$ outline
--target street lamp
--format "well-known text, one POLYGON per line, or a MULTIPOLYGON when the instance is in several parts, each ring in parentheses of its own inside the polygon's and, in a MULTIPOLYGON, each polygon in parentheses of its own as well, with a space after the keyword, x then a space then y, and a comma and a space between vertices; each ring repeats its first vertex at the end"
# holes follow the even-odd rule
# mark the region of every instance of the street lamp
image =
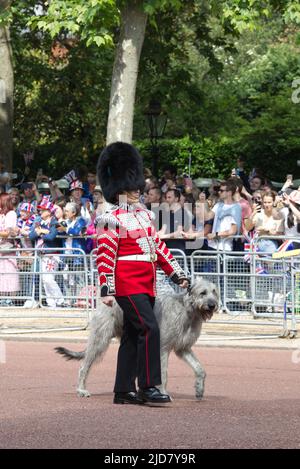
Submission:
POLYGON ((152 166, 152 172, 155 177, 158 177, 158 158, 159 154, 158 139, 162 138, 164 134, 165 129, 167 122, 167 115, 164 111, 163 113, 160 102, 155 100, 151 100, 147 109, 145 112, 145 115, 147 119, 149 130, 149 136, 151 144, 152 166))

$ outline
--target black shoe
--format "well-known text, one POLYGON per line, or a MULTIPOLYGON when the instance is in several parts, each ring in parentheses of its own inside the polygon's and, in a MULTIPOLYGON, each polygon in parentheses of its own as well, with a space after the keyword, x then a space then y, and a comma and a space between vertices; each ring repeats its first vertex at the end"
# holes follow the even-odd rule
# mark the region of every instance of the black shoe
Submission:
POLYGON ((162 394, 157 387, 149 387, 149 388, 141 389, 138 391, 138 395, 141 400, 145 403, 160 404, 168 403, 171 402, 171 397, 167 394, 162 394))
POLYGON ((144 401, 140 399, 137 392, 119 392, 115 393, 113 403, 116 404, 125 404, 142 405, 144 401))

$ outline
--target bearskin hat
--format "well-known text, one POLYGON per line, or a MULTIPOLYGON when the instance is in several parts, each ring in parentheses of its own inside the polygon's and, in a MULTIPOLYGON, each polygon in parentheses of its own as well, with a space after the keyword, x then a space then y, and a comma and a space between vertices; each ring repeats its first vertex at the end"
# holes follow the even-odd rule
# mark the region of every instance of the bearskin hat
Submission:
POLYGON ((97 174, 104 197, 107 202, 114 204, 118 201, 118 196, 125 191, 133 191, 138 190, 143 191, 145 186, 145 181, 143 171, 143 161, 141 156, 135 147, 127 143, 121 142, 115 142, 106 146, 100 155, 97 166, 97 174))

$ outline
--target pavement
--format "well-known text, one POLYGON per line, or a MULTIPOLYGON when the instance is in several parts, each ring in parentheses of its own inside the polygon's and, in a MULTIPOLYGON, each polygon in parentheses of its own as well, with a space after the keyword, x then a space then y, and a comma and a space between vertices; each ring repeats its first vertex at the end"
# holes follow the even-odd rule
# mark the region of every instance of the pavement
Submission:
POLYGON ((277 319, 255 319, 246 315, 234 317, 217 313, 210 322, 204 324, 202 333, 194 348, 194 352, 201 362, 207 373, 204 398, 200 401, 194 396, 194 378, 192 370, 174 354, 170 355, 168 371, 168 391, 174 399, 170 405, 160 407, 115 405, 112 402, 118 343, 114 339, 101 363, 92 367, 87 383, 87 388, 92 394, 90 398, 79 398, 76 394, 76 384, 79 366, 77 361, 67 361, 54 352, 54 347, 61 345, 74 350, 83 350, 89 333, 87 317, 84 312, 51 311, 43 309, 28 311, 0 310, 0 389, 1 401, 0 426, 0 449, 21 448, 30 449, 53 448, 70 449, 100 448, 106 451, 105 455, 99 454, 100 460, 112 449, 126 450, 141 449, 148 450, 150 459, 151 449, 172 449, 183 454, 194 449, 211 448, 300 448, 300 401, 299 394, 300 338, 282 340, 278 337, 282 331, 282 321, 277 319))
MULTIPOLYGON (((233 316, 226 314, 219 313, 214 315, 211 321, 203 324, 202 333, 195 346, 208 347, 254 348, 300 350, 300 327, 297 323, 298 330, 296 338, 279 338, 283 330, 283 321, 279 318, 261 318, 255 319, 250 315, 244 314, 233 316)), ((2 308, 0 312, 0 339, 4 340, 77 342, 86 342, 89 332, 87 313, 79 310, 74 312, 59 310, 36 309, 32 310, 10 310, 2 308)))
MULTIPOLYGON (((195 347, 194 351, 207 372, 204 399, 199 401, 194 396, 194 378, 192 370, 172 353, 170 357, 168 371, 168 389, 173 399, 171 404, 154 408, 146 406, 114 405, 112 392, 114 381, 118 344, 114 343, 109 348, 102 362, 93 366, 86 385, 92 395, 88 398, 79 398, 76 394, 76 385, 79 363, 65 360, 53 350, 61 341, 54 342, 6 341, 6 361, 0 364, 1 379, 0 384, 1 405, 0 422, 0 448, 40 449, 97 448, 104 449, 106 455, 112 454, 111 448, 129 452, 135 449, 146 449, 150 454, 152 449, 161 449, 161 453, 172 453, 176 451, 183 454, 194 449, 213 448, 300 448, 300 411, 299 380, 300 360, 295 360, 294 352, 288 350, 244 349, 205 347, 195 347)), ((65 343, 66 347, 81 351, 83 344, 65 343)), ((102 452, 97 455, 97 461, 101 464, 103 457, 102 452)), ((201 451, 196 462, 201 464, 203 455, 201 451)))

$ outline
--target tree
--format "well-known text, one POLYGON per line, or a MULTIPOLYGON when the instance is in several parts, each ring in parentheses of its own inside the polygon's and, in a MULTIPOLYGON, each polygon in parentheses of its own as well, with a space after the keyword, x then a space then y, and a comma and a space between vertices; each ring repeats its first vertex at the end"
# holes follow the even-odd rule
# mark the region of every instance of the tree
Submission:
MULTIPOLYGON (((141 122, 143 106, 152 93, 162 96, 167 104, 172 104, 172 135, 191 133, 216 136, 220 128, 224 134, 234 125, 234 131, 238 132, 240 123, 246 117, 239 114, 239 92, 231 93, 228 81, 228 93, 220 93, 222 85, 222 69, 228 59, 233 40, 240 34, 258 27, 260 22, 267 28, 269 15, 274 12, 290 22, 299 22, 299 3, 291 0, 220 0, 118 0, 14 0, 11 9, 13 15, 11 29, 15 41, 22 37, 23 61, 16 61, 17 77, 22 76, 24 82, 17 81, 16 94, 19 109, 15 120, 21 137, 29 142, 31 128, 22 129, 23 118, 31 119, 33 141, 40 149, 48 145, 48 151, 52 150, 51 164, 57 162, 56 153, 61 155, 66 147, 77 158, 104 143, 106 132, 108 142, 117 139, 131 140, 133 113, 136 97, 138 114, 141 122), (73 46, 69 48, 68 63, 50 64, 49 43, 56 42, 65 46, 71 38, 73 46), (102 56, 113 56, 115 51, 115 66, 107 65, 105 60, 101 69, 102 56), (94 72, 91 67, 85 77, 82 68, 95 62, 94 72), (18 31, 14 30, 14 23, 20 19, 18 31), (138 69, 139 73, 139 86, 135 94, 138 69), (110 102, 108 96, 110 80, 112 84, 110 102), (144 50, 139 64, 140 50, 143 44, 144 50), (100 124, 93 127, 93 116, 100 124), (26 51, 26 39, 32 50, 26 51), (230 111, 238 109, 238 118, 230 111), (215 113, 215 102, 218 106, 219 116, 215 113), (98 138, 91 137, 92 132, 98 133, 98 138), (122 47, 124 36, 127 47, 122 47), (130 20, 130 28, 125 27, 130 20)), ((15 55, 20 48, 17 41, 14 47, 15 55)), ((141 125, 135 123, 135 132, 141 125)))
MULTIPOLYGON (((107 142, 118 140, 132 141, 132 128, 135 94, 141 49, 144 41, 147 18, 155 24, 155 15, 163 15, 172 9, 173 15, 180 14, 186 10, 195 11, 205 8, 210 14, 220 18, 225 34, 240 33, 248 29, 255 29, 258 18, 267 18, 274 9, 289 19, 300 22, 300 9, 297 1, 289 0, 267 0, 263 2, 259 0, 195 0, 188 2, 181 0, 52 0, 45 14, 38 18, 33 18, 31 24, 49 33, 54 37, 66 31, 78 36, 89 45, 94 42, 100 46, 114 43, 116 23, 120 24, 119 42, 116 50, 112 81, 107 131, 107 142)), ((210 29, 202 22, 203 31, 198 31, 198 38, 209 37, 210 29)))
POLYGON ((120 24, 118 42, 116 51, 111 83, 111 93, 107 129, 107 143, 117 140, 132 142, 132 133, 136 87, 140 56, 145 35, 147 17, 158 9, 163 10, 171 5, 175 10, 182 6, 182 0, 124 0, 120 1, 108 0, 52 0, 49 6, 45 5, 45 14, 38 17, 32 17, 28 23, 32 27, 49 32, 53 38, 67 31, 85 41, 88 46, 95 42, 98 46, 110 45, 114 42, 116 26, 120 24))
POLYGON ((125 4, 121 11, 121 30, 115 57, 112 79, 106 143, 108 144, 117 141, 123 141, 129 143, 132 141, 135 98, 136 86, 139 67, 140 56, 144 39, 147 19, 147 15, 143 9, 143 0, 134 0, 125 4))
MULTIPOLYGON (((3 163, 7 171, 11 171, 12 167, 13 139, 13 102, 14 80, 13 65, 12 52, 10 40, 10 33, 9 28, 6 23, 0 21, 0 93, 0 158, 3 163)), ((5 17, 10 7, 11 1, 9 0, 0 0, 0 11, 1 17, 5 17)))

